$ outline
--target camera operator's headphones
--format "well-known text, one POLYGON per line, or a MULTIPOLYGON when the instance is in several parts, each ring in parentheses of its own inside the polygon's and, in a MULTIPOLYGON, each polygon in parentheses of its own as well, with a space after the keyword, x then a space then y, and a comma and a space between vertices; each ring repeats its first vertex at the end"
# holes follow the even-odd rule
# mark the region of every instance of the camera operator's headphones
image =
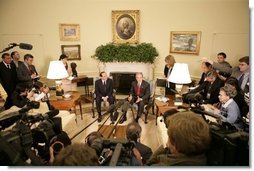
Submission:
POLYGON ((134 122, 133 122, 129 124, 128 123, 126 130, 126 135, 128 140, 133 141, 136 143, 140 137, 141 131, 142 133, 142 129, 141 127, 138 123, 134 122))

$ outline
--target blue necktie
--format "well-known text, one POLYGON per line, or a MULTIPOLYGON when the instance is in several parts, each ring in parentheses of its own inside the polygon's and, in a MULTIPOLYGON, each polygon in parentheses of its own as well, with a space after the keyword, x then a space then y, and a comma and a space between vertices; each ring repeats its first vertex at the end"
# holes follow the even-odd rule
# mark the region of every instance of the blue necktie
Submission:
POLYGON ((242 84, 243 83, 244 77, 245 74, 242 74, 239 79, 238 81, 240 88, 242 84))

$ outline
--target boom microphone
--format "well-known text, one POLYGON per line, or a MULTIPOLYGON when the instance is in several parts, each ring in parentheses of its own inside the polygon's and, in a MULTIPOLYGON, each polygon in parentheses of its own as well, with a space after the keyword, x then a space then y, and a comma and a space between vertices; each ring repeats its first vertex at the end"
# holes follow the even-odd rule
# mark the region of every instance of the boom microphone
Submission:
POLYGON ((33 47, 31 44, 21 43, 20 42, 19 47, 20 49, 31 50, 33 47))
POLYGON ((123 100, 119 100, 119 101, 115 106, 115 110, 116 110, 122 106, 125 102, 124 98, 123 100))
POLYGON ((127 111, 129 107, 129 102, 127 101, 125 101, 122 107, 122 111, 123 113, 127 112, 127 111))
POLYGON ((106 114, 114 112, 115 108, 115 105, 113 103, 112 106, 111 104, 107 110, 103 115, 107 115, 106 114))

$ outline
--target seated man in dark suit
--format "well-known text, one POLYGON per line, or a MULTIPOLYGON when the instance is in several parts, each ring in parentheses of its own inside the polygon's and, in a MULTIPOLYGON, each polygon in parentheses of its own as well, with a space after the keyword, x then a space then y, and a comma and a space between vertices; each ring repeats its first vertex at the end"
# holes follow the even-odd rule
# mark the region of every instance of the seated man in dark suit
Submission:
MULTIPOLYGON (((150 87, 149 83, 144 80, 143 79, 143 75, 141 72, 137 72, 139 73, 136 73, 136 80, 132 82, 131 87, 130 94, 128 98, 128 100, 132 106, 135 102, 138 106, 138 110, 136 120, 137 123, 138 121, 138 120, 141 116, 144 110, 144 105, 148 103, 150 95, 150 87)), ((127 120, 126 115, 126 111, 123 115, 122 120, 121 118, 120 123, 122 123, 127 120)))
POLYGON ((36 70, 34 65, 32 64, 33 62, 33 56, 30 54, 26 54, 24 57, 24 62, 17 68, 17 72, 18 82, 22 84, 25 84, 31 88, 33 87, 33 83, 38 80, 38 74, 36 70))
POLYGON ((106 102, 108 101, 110 105, 114 103, 113 90, 113 83, 112 79, 108 78, 107 73, 103 71, 103 72, 100 73, 100 79, 95 81, 95 86, 96 102, 96 106, 98 114, 98 122, 101 122, 101 103, 102 101, 106 102))
POLYGON ((140 125, 137 123, 136 122, 132 122, 127 125, 126 131, 126 135, 127 139, 135 143, 135 147, 139 152, 142 158, 142 164, 146 164, 146 161, 152 156, 152 152, 151 148, 141 143, 140 141, 142 129, 140 125))

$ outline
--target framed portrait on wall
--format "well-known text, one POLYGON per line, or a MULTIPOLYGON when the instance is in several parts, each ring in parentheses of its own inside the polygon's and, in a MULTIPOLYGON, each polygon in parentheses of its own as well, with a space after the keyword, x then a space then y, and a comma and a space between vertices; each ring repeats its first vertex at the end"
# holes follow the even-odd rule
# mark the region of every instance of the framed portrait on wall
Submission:
POLYGON ((60 38, 61 41, 71 41, 80 40, 80 28, 79 24, 59 24, 59 28, 60 38))
POLYGON ((68 56, 68 60, 81 60, 80 47, 80 45, 61 45, 62 53, 62 54, 66 54, 64 55, 68 56))
POLYGON ((139 41, 139 10, 115 10, 113 11, 112 12, 112 24, 113 38, 113 42, 116 43, 138 43, 139 41))
POLYGON ((199 31, 173 31, 171 32, 170 41, 170 52, 173 53, 189 54, 193 54, 197 55, 199 54, 200 46, 201 32, 199 31))

